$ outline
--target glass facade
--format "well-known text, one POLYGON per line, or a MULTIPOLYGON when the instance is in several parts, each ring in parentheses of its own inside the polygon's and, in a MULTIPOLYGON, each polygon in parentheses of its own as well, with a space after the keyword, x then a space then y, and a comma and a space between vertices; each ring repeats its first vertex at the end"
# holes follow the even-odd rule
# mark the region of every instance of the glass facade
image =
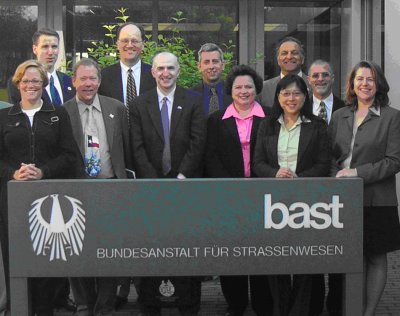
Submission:
POLYGON ((37 27, 38 12, 37 1, 24 1, 25 4, 31 2, 31 5, 0 5, 0 36, 1 40, 0 51, 0 100, 7 100, 5 89, 6 88, 8 79, 11 78, 18 64, 25 60, 32 58, 32 36, 37 27))
MULTIPOLYGON (((313 60, 320 59, 330 61, 336 73, 340 72, 341 66, 341 1, 264 1, 264 23, 265 58, 264 69, 265 79, 271 78, 277 76, 280 72, 276 59, 275 51, 276 43, 287 36, 292 36, 298 39, 303 43, 306 53, 306 59, 303 68, 303 72, 306 72, 313 60)), ((337 94, 340 90, 340 76, 337 74, 334 89, 337 94)))

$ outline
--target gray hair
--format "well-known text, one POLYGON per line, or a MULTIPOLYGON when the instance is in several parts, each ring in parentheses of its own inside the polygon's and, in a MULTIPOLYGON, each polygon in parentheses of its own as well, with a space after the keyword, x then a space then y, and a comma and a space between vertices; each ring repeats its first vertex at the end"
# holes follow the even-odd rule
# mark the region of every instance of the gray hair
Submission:
POLYGON ((310 72, 312 67, 315 66, 320 66, 325 67, 323 66, 328 66, 329 72, 332 77, 334 74, 332 65, 327 61, 320 59, 316 59, 318 60, 313 61, 310 66, 308 70, 308 74, 310 77, 311 73, 310 72))
POLYGON ((98 79, 101 80, 101 70, 98 64, 95 60, 88 58, 82 58, 77 62, 73 68, 73 73, 75 77, 77 70, 80 66, 92 66, 96 68, 97 72, 98 79))
POLYGON ((220 56, 221 61, 224 62, 224 57, 223 52, 219 46, 213 43, 204 43, 200 48, 198 52, 198 59, 199 63, 201 60, 201 56, 202 52, 209 52, 218 51, 220 56))

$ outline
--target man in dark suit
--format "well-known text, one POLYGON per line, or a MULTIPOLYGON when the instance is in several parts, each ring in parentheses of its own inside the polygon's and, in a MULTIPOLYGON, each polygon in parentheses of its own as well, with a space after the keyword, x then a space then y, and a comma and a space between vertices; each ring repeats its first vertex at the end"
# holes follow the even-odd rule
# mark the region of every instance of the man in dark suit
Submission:
MULTIPOLYGON (((151 89, 156 86, 155 80, 151 74, 151 65, 145 63, 141 61, 141 56, 144 46, 145 36, 145 32, 142 26, 131 22, 127 22, 119 26, 117 30, 117 48, 119 52, 120 60, 119 62, 102 69, 102 81, 99 88, 99 94, 117 99, 127 106, 138 96, 146 91, 151 89)), ((126 304, 130 289, 131 277, 122 277, 118 279, 120 284, 119 292, 116 299, 116 307, 117 309, 126 304)), ((139 279, 135 278, 133 280, 138 290, 139 279)))
MULTIPOLYGON (((312 89, 313 95, 313 114, 322 118, 328 123, 330 122, 333 112, 344 106, 344 102, 332 93, 332 89, 334 81, 334 75, 332 67, 329 62, 322 60, 315 60, 309 68, 308 75, 308 81, 312 89)), ((338 274, 328 274, 328 282, 329 290, 327 298, 327 308, 331 315, 341 315, 342 307, 342 288, 343 286, 342 275, 338 274)), ((323 312, 325 293, 325 287, 324 276, 318 274, 313 276, 312 282, 311 305, 311 315, 318 315, 323 312)))
POLYGON ((222 79, 222 74, 225 66, 224 61, 223 53, 219 46, 213 43, 203 44, 198 52, 198 68, 202 76, 202 81, 191 89, 198 92, 203 95, 203 106, 206 114, 210 114, 217 110, 226 108, 230 104, 232 103, 232 97, 226 93, 224 81, 222 79))
MULTIPOLYGON (((138 178, 172 178, 183 179, 197 176, 203 155, 206 131, 205 120, 200 95, 195 92, 176 86, 176 82, 180 71, 177 57, 170 52, 162 52, 153 57, 152 74, 156 81, 157 87, 138 97, 130 107, 131 136, 134 161, 138 178)), ((201 283, 199 278, 169 278, 176 288, 175 293, 180 293, 178 306, 182 315, 197 315, 200 307, 201 283), (181 291, 182 287, 188 291, 181 291)), ((158 278, 142 278, 139 296, 139 301, 145 315, 159 315, 159 306, 155 300, 159 286, 162 280, 158 278)))
POLYGON ((102 82, 99 89, 100 94, 117 99, 126 105, 131 100, 128 91, 129 70, 131 69, 133 80, 134 92, 135 94, 132 99, 146 91, 155 87, 156 83, 151 74, 151 66, 141 61, 141 54, 144 47, 145 35, 143 27, 132 22, 128 22, 119 26, 117 33, 117 47, 121 60, 117 63, 107 67, 102 70, 102 82))
MULTIPOLYGON (((108 179, 113 178, 126 178, 126 168, 130 167, 129 136, 127 125, 127 112, 125 107, 120 101, 97 94, 101 79, 100 69, 95 61, 88 59, 81 59, 74 68, 73 84, 76 89, 76 97, 65 103, 64 106, 69 114, 75 139, 82 155, 82 161, 92 157, 100 158, 99 168, 92 166, 95 164, 85 164, 85 172, 92 178, 108 179)), ((113 315, 115 295, 117 288, 117 278, 71 278, 70 281, 77 307, 77 315, 113 315)))
MULTIPOLYGON (((305 59, 305 52, 302 43, 297 39, 293 37, 286 37, 278 43, 276 51, 276 59, 281 71, 280 75, 270 79, 266 80, 263 85, 263 89, 261 93, 258 97, 261 105, 271 108, 274 102, 275 92, 277 85, 281 78, 282 78, 288 74, 296 74, 302 77, 308 86, 307 76, 302 72, 301 67, 303 66, 305 59)), ((309 86, 308 88, 310 94, 311 96, 311 90, 309 86)))
MULTIPOLYGON (((51 29, 43 28, 34 33, 32 40, 33 44, 32 47, 33 53, 38 61, 46 68, 48 75, 49 83, 45 88, 41 97, 46 101, 58 106, 74 97, 75 93, 70 76, 67 75, 59 71, 55 70, 55 65, 57 61, 59 52, 59 34, 55 31, 51 29)), ((8 90, 9 102, 13 104, 18 104, 21 99, 19 91, 12 83, 10 78, 8 85, 8 90)))

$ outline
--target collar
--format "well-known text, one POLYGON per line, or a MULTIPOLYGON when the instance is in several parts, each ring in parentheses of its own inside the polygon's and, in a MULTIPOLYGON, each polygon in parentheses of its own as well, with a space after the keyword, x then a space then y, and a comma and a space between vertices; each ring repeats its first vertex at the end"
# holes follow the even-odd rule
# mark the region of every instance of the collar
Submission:
POLYGON ((333 105, 334 98, 333 97, 333 93, 331 93, 328 97, 322 100, 318 99, 314 94, 313 97, 313 103, 316 107, 317 109, 320 105, 321 101, 323 101, 328 109, 329 109, 334 106, 333 105))
POLYGON ((79 114, 82 115, 84 111, 85 111, 88 106, 92 106, 101 113, 101 108, 98 96, 98 94, 96 94, 94 99, 91 105, 88 105, 81 101, 81 99, 80 101, 76 95, 76 101, 78 106, 79 114))
POLYGON ((164 97, 165 97, 169 100, 167 101, 171 101, 171 99, 173 99, 176 89, 176 85, 173 89, 169 94, 166 94, 160 90, 158 86, 157 87, 157 92, 159 104, 161 102, 164 97))
MULTIPOLYGON (((371 113, 377 116, 380 116, 381 112, 381 108, 376 106, 370 106, 369 109, 370 112, 373 112, 371 113)), ((350 110, 353 112, 355 112, 357 108, 356 104, 354 104, 352 105, 350 110)))
MULTIPOLYGON (((303 76, 303 74, 301 70, 296 74, 301 77, 303 76)), ((281 79, 284 77, 286 76, 284 75, 283 74, 281 71, 280 76, 281 79)))
POLYGON ((265 117, 265 114, 261 106, 258 102, 255 101, 253 105, 252 109, 249 114, 244 117, 240 117, 238 113, 233 104, 229 105, 224 114, 222 118, 222 120, 227 119, 231 117, 238 119, 244 120, 255 116, 263 118, 265 117))
POLYGON ((209 90, 212 88, 215 88, 218 92, 218 89, 222 88, 223 84, 223 80, 219 80, 215 85, 211 85, 207 84, 204 80, 203 82, 203 86, 209 90))
MULTIPOLYGON (((50 112, 55 111, 55 109, 54 105, 50 103, 45 101, 42 98, 43 103, 39 111, 42 112, 50 112)), ((23 113, 21 108, 19 104, 16 104, 11 107, 8 113, 10 115, 17 115, 23 113)))
POLYGON ((123 61, 120 61, 120 65, 122 70, 126 73, 128 73, 128 70, 131 69, 134 73, 139 70, 140 70, 141 66, 141 61, 139 58, 139 60, 134 66, 130 67, 129 67, 126 65, 121 62, 123 61))
MULTIPOLYGON (((292 128, 301 124, 302 123, 311 123, 311 120, 306 118, 307 117, 302 116, 302 117, 299 116, 296 122, 293 126, 292 128)), ((285 126, 284 120, 283 118, 283 114, 281 114, 277 120, 281 125, 285 126)))
POLYGON ((59 78, 57 76, 56 69, 55 71, 54 69, 52 73, 47 72, 48 80, 49 78, 49 81, 52 76, 55 80, 59 78))

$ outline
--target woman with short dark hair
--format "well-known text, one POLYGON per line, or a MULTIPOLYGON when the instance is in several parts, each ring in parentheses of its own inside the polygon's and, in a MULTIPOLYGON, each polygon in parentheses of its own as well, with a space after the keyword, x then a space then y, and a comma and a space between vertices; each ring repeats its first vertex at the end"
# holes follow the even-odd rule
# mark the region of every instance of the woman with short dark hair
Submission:
MULTIPOLYGON (((242 65, 233 68, 227 77, 226 82, 227 94, 232 96, 233 102, 226 109, 217 111, 211 114, 208 121, 205 167, 205 176, 215 178, 245 178, 255 176, 251 166, 258 127, 260 123, 267 113, 267 109, 263 107, 255 101, 255 96, 262 90, 262 78, 249 66, 242 65)), ((221 276, 220 280, 223 293, 228 305, 227 315, 233 315, 238 316, 243 315, 248 303, 248 289, 250 284, 251 303, 256 315, 261 316, 272 315, 271 295, 267 276, 249 276, 221 276)))

